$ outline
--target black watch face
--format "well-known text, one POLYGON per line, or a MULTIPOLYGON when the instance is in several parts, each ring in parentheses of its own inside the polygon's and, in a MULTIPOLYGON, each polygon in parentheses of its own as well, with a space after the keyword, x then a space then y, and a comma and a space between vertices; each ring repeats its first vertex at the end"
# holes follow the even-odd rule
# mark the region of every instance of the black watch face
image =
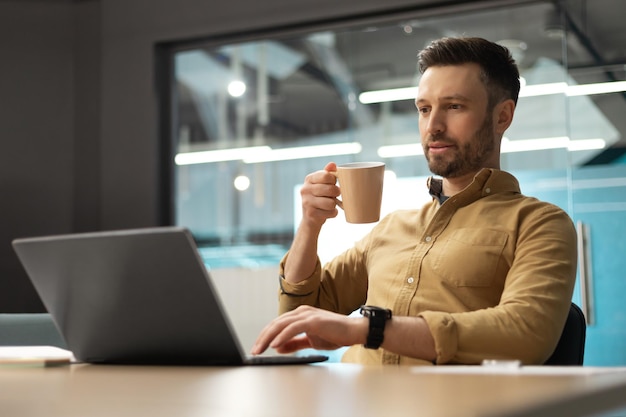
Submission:
POLYGON ((383 317, 387 319, 391 318, 391 310, 379 307, 373 306, 362 306, 360 312, 363 316, 368 317, 383 317))

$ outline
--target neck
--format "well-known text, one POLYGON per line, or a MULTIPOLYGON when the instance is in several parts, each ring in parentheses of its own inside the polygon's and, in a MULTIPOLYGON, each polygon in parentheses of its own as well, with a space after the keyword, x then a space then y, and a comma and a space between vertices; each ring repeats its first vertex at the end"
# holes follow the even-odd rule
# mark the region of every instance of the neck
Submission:
POLYGON ((443 195, 450 197, 460 192, 466 188, 473 180, 475 176, 482 168, 477 171, 471 172, 462 176, 451 178, 443 178, 443 195))

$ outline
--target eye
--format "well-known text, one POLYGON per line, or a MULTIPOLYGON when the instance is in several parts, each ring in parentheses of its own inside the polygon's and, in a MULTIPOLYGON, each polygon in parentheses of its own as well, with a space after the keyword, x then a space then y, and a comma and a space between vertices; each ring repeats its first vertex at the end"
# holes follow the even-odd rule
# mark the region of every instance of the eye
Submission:
POLYGON ((459 104, 455 104, 453 103, 449 105, 449 109, 457 110, 462 108, 463 107, 459 104))
POLYGON ((430 108, 425 106, 421 107, 418 107, 417 110, 420 115, 426 115, 430 110, 430 108))

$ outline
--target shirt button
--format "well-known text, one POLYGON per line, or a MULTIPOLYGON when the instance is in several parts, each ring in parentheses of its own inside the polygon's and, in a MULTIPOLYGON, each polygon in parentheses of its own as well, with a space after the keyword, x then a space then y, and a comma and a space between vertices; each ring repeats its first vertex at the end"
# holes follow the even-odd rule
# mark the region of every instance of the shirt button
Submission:
POLYGON ((491 188, 486 188, 485 191, 485 193, 489 194, 491 190, 489 189, 491 188))
POLYGON ((409 277, 407 280, 408 283, 411 284, 414 282, 414 278, 413 277, 409 277))
POLYGON ((425 239, 426 242, 430 242, 432 239, 432 237, 431 236, 427 236, 425 239))

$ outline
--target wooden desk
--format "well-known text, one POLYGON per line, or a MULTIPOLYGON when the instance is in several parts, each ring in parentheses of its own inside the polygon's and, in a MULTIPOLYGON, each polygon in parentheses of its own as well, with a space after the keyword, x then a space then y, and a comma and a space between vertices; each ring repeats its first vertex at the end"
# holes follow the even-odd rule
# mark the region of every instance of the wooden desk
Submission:
POLYGON ((612 407, 626 406, 626 369, 600 370, 593 368, 564 368, 530 367, 519 370, 486 370, 480 367, 365 367, 341 364, 274 367, 155 367, 75 365, 57 368, 0 368, 0 415, 14 417, 89 417, 93 416, 126 417, 264 416, 278 417, 323 416, 393 417, 398 416, 446 417, 491 416, 521 417, 562 416, 574 417, 598 413, 612 407))

